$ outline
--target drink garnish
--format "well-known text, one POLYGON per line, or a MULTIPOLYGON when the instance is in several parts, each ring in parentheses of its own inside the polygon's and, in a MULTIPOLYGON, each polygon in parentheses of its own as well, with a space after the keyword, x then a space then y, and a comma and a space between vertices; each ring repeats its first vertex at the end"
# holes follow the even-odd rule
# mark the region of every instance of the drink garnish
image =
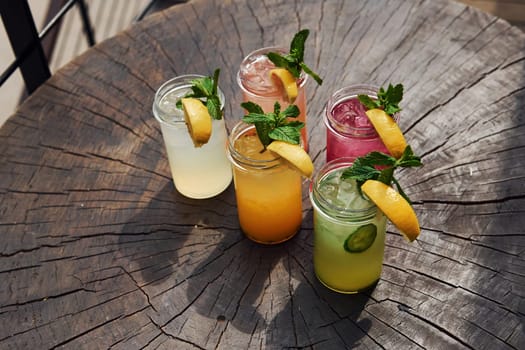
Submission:
POLYGON ((370 223, 359 227, 347 237, 344 243, 344 249, 348 252, 353 253, 357 253, 362 252, 368 249, 373 243, 377 235, 377 229, 376 225, 370 223))
MULTIPOLYGON (((272 75, 280 79, 287 93, 286 86, 292 78, 296 84, 295 80, 299 78, 302 70, 309 75, 320 85, 322 84, 323 80, 311 69, 304 63, 305 42, 309 34, 309 29, 303 29, 294 35, 290 45, 289 53, 283 55, 276 52, 270 52, 266 55, 274 64, 276 67, 284 69, 289 73, 278 72, 280 73, 276 76, 274 71, 269 73, 272 75)), ((289 100, 293 103, 293 101, 297 95, 288 95, 289 100)))
POLYGON ((185 122, 189 133, 195 147, 200 147, 208 142, 212 132, 212 124, 210 115, 207 108, 199 99, 193 98, 183 98, 180 100, 184 113, 185 122))
POLYGON ((311 178, 314 170, 313 164, 307 152, 301 147, 299 145, 293 144, 283 141, 273 140, 267 147, 268 150, 279 155, 288 162, 290 166, 298 171, 307 178, 311 178))
POLYGON ((402 84, 398 84, 394 86, 390 83, 386 91, 382 86, 379 90, 377 94, 377 99, 373 99, 367 95, 358 95, 359 101, 368 109, 380 109, 384 110, 387 114, 391 116, 400 111, 399 103, 402 101, 404 88, 402 84))
POLYGON ((208 142, 212 132, 212 118, 218 120, 222 119, 221 101, 218 95, 218 82, 220 69, 215 69, 213 77, 205 77, 194 79, 190 81, 192 91, 188 93, 176 103, 177 108, 184 110, 184 117, 187 128, 195 147, 200 147, 208 142))
POLYGON ((280 156, 290 164, 294 168, 302 173, 305 177, 311 177, 314 169, 311 159, 306 151, 300 146, 301 130, 304 126, 303 122, 295 120, 289 122, 288 118, 295 118, 299 116, 300 112, 299 108, 295 105, 290 105, 282 112, 279 102, 275 102, 273 112, 265 113, 259 105, 253 102, 249 101, 240 104, 249 112, 243 118, 244 123, 254 124, 257 132, 257 135, 263 146, 261 153, 268 149, 280 156))
POLYGON ((344 179, 353 179, 357 182, 359 189, 366 180, 377 180, 384 183, 389 187, 393 182, 402 196, 410 203, 409 197, 403 191, 398 181, 394 176, 395 169, 400 168, 417 167, 422 166, 420 157, 414 154, 410 146, 407 146, 400 158, 396 158, 390 155, 381 152, 373 151, 364 156, 356 158, 351 166, 344 171, 341 176, 344 179), (378 167, 382 168, 380 171, 378 167))
POLYGON ((273 112, 265 113, 259 105, 253 102, 250 101, 241 103, 241 106, 249 112, 243 118, 244 122, 255 125, 259 138, 265 149, 273 140, 279 140, 294 144, 299 145, 300 141, 300 130, 305 126, 303 122, 297 121, 288 121, 287 118, 297 118, 300 113, 299 108, 295 105, 290 105, 282 112, 279 102, 275 102, 273 112))
MULTIPOLYGON (((218 82, 220 73, 220 69, 215 69, 213 77, 208 77, 208 76, 191 80, 191 90, 193 91, 183 96, 186 98, 193 98, 197 99, 207 107, 210 117, 217 120, 222 119, 221 101, 218 95, 218 82)), ((176 107, 183 108, 182 103, 178 102, 176 107)))
POLYGON ((285 95, 290 103, 294 102, 298 95, 298 89, 296 81, 289 71, 283 68, 275 68, 270 70, 270 77, 274 80, 274 84, 278 84, 282 89, 284 91, 285 95))
POLYGON ((356 158, 351 167, 344 170, 341 176, 344 179, 354 179, 358 186, 359 191, 370 199, 388 218, 400 231, 407 240, 412 241, 416 239, 420 232, 419 222, 415 213, 411 205, 411 201, 403 190, 400 184, 394 176, 394 170, 401 167, 405 168, 412 167, 417 167, 422 165, 420 157, 416 156, 413 152, 410 146, 407 146, 400 158, 396 158, 387 154, 380 152, 371 152, 364 156, 356 158), (392 186, 393 182, 398 191, 396 191, 392 186))
POLYGON ((367 95, 358 95, 358 99, 367 109, 365 113, 387 149, 394 157, 398 158, 401 156, 407 145, 406 141, 396 122, 392 116, 401 110, 398 104, 402 101, 404 86, 401 84, 394 85, 390 84, 386 90, 382 86, 377 93, 377 99, 373 99, 367 95))
POLYGON ((383 143, 391 155, 397 158, 401 157, 407 145, 405 138, 396 121, 383 110, 379 109, 370 109, 365 112, 370 122, 383 142, 383 143))

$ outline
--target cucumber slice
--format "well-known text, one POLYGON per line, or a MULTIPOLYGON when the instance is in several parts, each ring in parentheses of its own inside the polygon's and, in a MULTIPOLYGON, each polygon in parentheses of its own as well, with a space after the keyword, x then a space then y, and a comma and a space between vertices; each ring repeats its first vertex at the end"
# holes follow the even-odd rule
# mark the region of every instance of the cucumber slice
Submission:
POLYGON ((357 253, 362 252, 368 249, 373 243, 377 235, 377 227, 373 224, 366 224, 358 228, 348 236, 344 243, 344 249, 348 252, 353 253, 357 253))

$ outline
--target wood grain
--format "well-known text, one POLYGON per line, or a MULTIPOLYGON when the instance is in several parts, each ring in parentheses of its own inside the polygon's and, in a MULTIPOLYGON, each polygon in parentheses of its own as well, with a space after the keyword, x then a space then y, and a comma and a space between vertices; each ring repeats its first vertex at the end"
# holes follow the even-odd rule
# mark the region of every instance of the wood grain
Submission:
POLYGON ((524 323, 525 155, 525 34, 504 21, 452 1, 267 1, 261 2, 196 0, 151 16, 113 38, 101 43, 64 67, 23 104, 0 130, 0 349, 110 348, 123 349, 345 349, 525 349, 524 323), (235 75, 241 59, 253 49, 271 45, 285 45, 299 28, 310 28, 306 60, 326 80, 322 86, 308 85, 308 125, 310 133, 310 153, 319 169, 325 158, 325 131, 321 118, 326 100, 337 88, 356 83, 384 84, 402 82, 406 89, 400 125, 426 166, 399 175, 412 199, 423 229, 419 241, 408 245, 390 226, 381 281, 367 293, 351 296, 334 294, 318 283, 312 268, 312 212, 304 182, 304 218, 301 231, 292 241, 268 248, 248 241, 239 230, 233 186, 213 199, 196 201, 182 197, 173 188, 159 128, 151 113, 154 91, 167 79, 185 73, 211 74, 216 67, 221 67, 221 87, 227 97, 226 120, 229 128, 243 115, 235 75))

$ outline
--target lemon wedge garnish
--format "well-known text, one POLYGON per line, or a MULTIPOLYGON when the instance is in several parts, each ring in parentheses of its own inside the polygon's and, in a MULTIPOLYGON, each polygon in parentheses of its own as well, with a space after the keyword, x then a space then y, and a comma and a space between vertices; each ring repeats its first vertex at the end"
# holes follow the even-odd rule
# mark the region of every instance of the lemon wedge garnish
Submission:
POLYGON ((314 170, 314 167, 311 159, 307 152, 299 145, 292 144, 287 142, 274 140, 267 147, 268 150, 275 153, 281 157, 288 162, 290 166, 291 166, 297 170, 306 177, 311 178, 314 170))
POLYGON ((362 192, 373 202, 399 230, 407 240, 411 242, 417 238, 420 232, 420 226, 416 215, 411 205, 393 188, 377 180, 367 180, 361 187, 362 192))
POLYGON ((295 77, 287 70, 283 68, 276 68, 271 70, 270 71, 270 75, 274 81, 277 81, 279 86, 282 87, 289 102, 292 103, 294 102, 298 95, 298 89, 295 77))
POLYGON ((407 144, 402 132, 394 119, 381 109, 371 109, 365 112, 366 114, 381 139, 392 156, 396 158, 400 158, 406 148, 407 144))
POLYGON ((208 142, 212 132, 212 120, 207 108, 199 99, 193 98, 182 98, 181 100, 184 112, 185 121, 191 138, 195 147, 200 147, 208 142))

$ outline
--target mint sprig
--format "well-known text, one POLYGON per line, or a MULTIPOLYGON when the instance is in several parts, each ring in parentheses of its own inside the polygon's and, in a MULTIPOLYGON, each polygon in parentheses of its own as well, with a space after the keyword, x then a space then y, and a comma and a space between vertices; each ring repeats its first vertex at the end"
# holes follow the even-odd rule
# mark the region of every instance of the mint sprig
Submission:
POLYGON ((299 121, 289 121, 288 118, 295 118, 299 116, 300 112, 299 108, 295 105, 290 105, 282 112, 279 102, 275 102, 273 112, 265 113, 261 107, 257 104, 250 101, 241 103, 241 106, 249 112, 242 119, 245 123, 254 124, 259 138, 265 149, 274 140, 278 140, 287 142, 293 144, 299 144, 301 134, 300 129, 304 128, 304 123, 299 121))
MULTIPOLYGON (((218 82, 220 73, 220 69, 215 69, 213 77, 204 77, 190 80, 192 92, 185 95, 186 98, 195 98, 200 99, 207 108, 210 115, 213 119, 220 120, 223 116, 220 99, 218 95, 218 82)), ((182 102, 179 100, 176 105, 180 109, 182 109, 182 102)))
POLYGON ((291 42, 290 47, 289 54, 282 55, 275 52, 270 52, 266 55, 274 64, 277 67, 287 69, 295 78, 299 78, 302 70, 309 75, 320 85, 322 85, 323 80, 311 69, 304 63, 305 42, 309 34, 309 29, 304 29, 295 34, 291 42))
POLYGON ((382 86, 379 90, 377 96, 377 100, 372 99, 367 95, 358 95, 359 101, 368 109, 382 109, 391 116, 401 110, 399 104, 403 97, 403 92, 404 88, 402 84, 398 84, 394 86, 390 83, 386 91, 382 86))
POLYGON ((380 152, 371 152, 364 156, 355 159, 351 167, 345 169, 341 175, 341 179, 354 179, 358 186, 360 192, 361 187, 364 182, 371 179, 380 181, 390 186, 393 182, 401 196, 409 203, 412 203, 394 176, 395 169, 399 168, 418 167, 423 165, 419 156, 415 155, 409 145, 405 149, 401 157, 397 159, 387 154, 380 152), (379 166, 383 170, 378 170, 379 166))

